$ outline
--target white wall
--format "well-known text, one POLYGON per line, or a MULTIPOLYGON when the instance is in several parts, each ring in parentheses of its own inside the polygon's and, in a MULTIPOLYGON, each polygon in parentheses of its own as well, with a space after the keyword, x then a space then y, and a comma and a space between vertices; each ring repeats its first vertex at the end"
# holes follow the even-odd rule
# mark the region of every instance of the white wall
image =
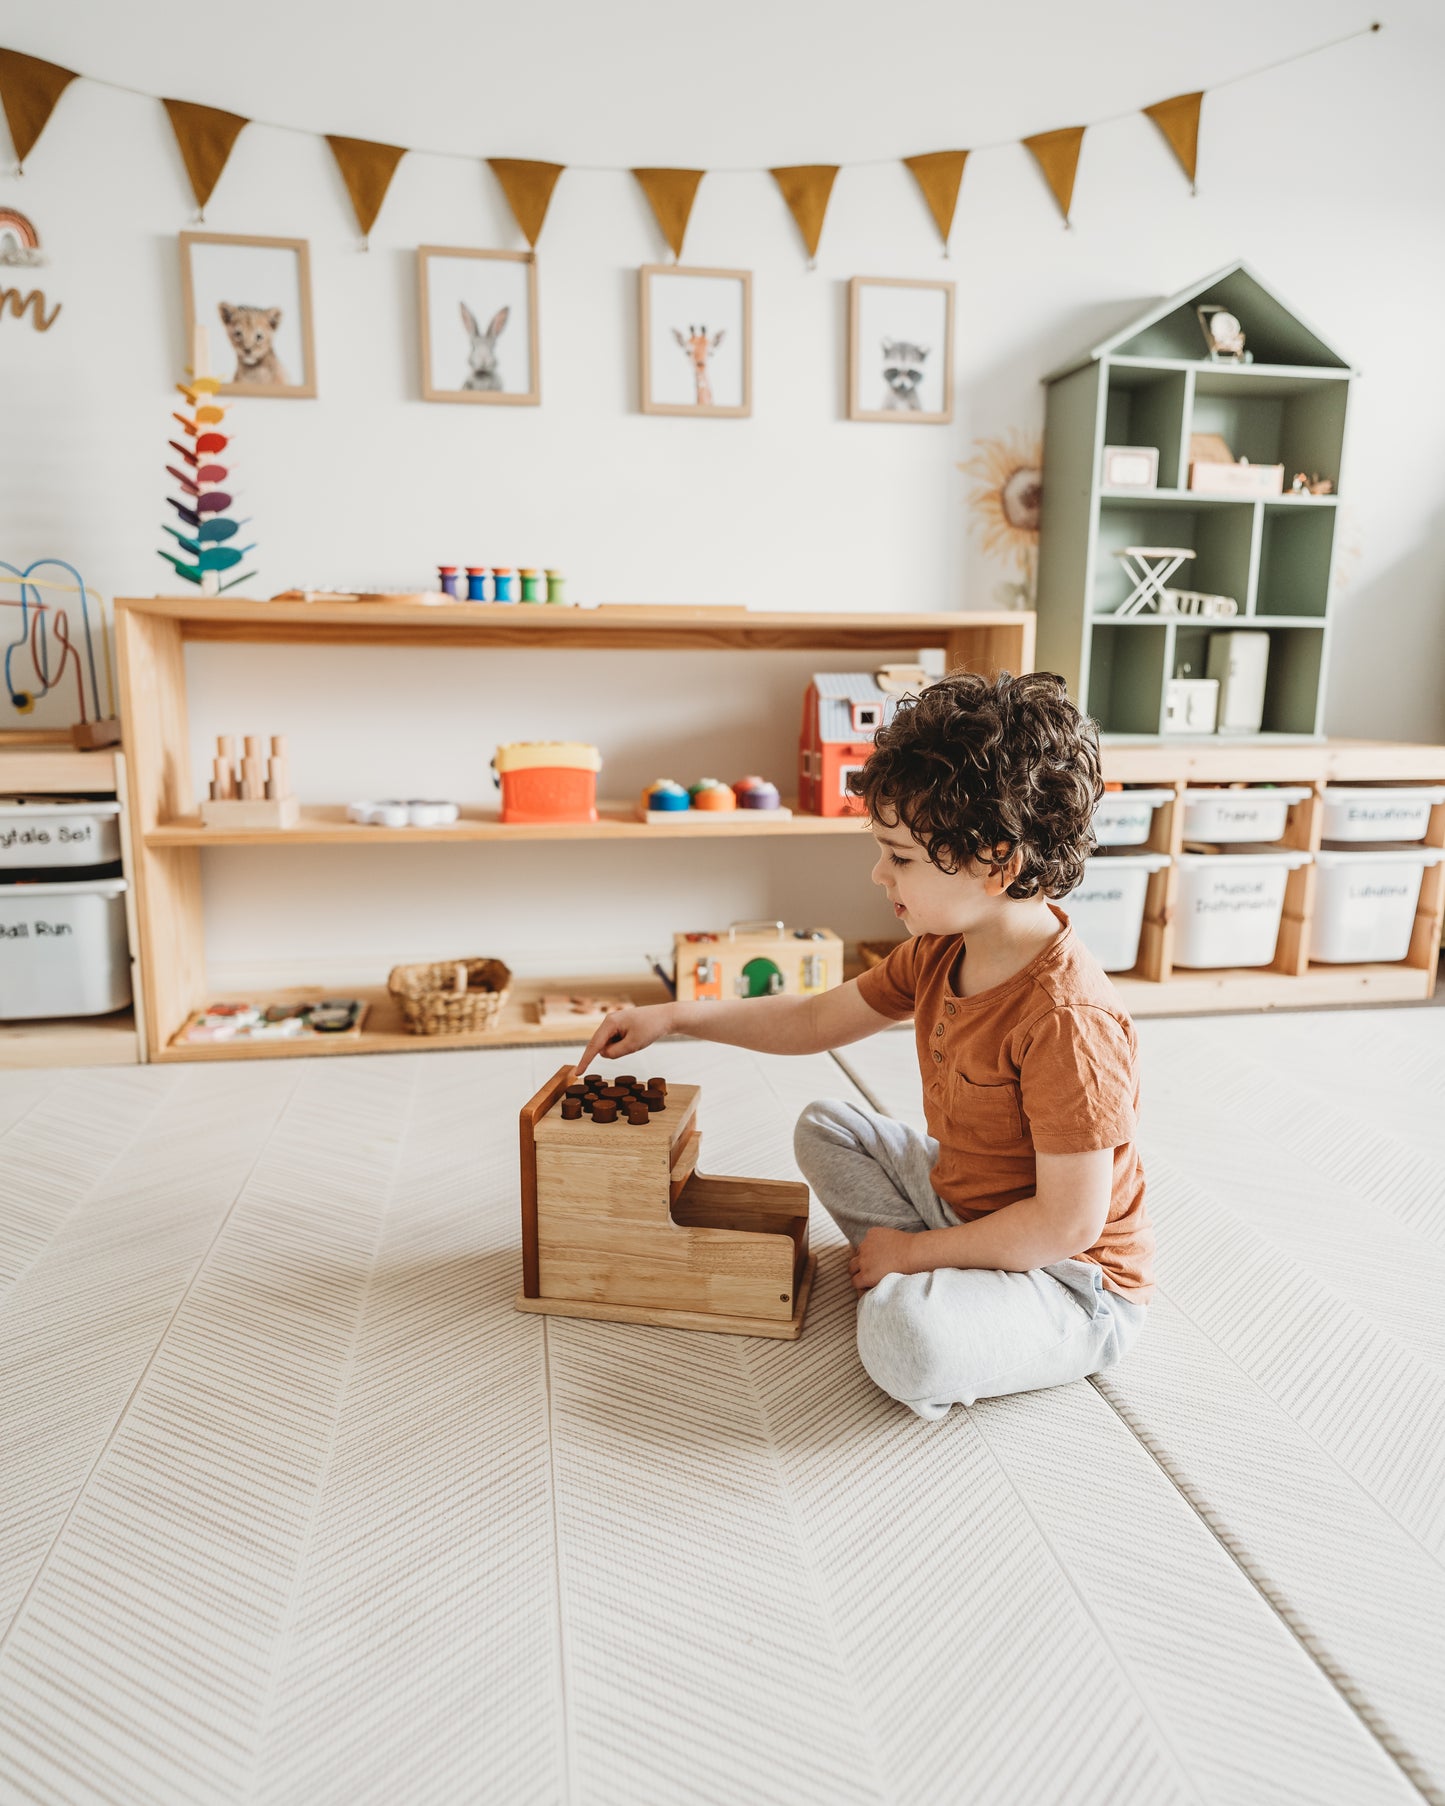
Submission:
MULTIPOLYGON (((687 260, 755 271, 755 412, 751 421, 654 419, 636 411, 636 268, 664 254, 631 177, 579 168, 562 179, 541 245, 542 408, 483 409, 420 402, 412 250, 419 242, 509 247, 521 242, 489 173, 471 158, 407 157, 364 255, 330 153, 321 140, 252 125, 207 212, 207 229, 307 237, 312 245, 320 399, 238 403, 230 417, 239 481, 260 542, 259 594, 291 585, 417 585, 440 560, 560 565, 584 598, 850 608, 987 607, 1004 573, 969 540, 962 461, 975 439, 1041 423, 1040 375, 1144 302, 1242 254, 1360 367, 1342 527, 1353 545, 1331 672, 1331 732, 1445 738, 1438 498, 1445 490, 1439 307, 1445 276, 1437 183, 1445 142, 1437 92, 1445 35, 1433 0, 1398 0, 1381 34, 1212 93, 1205 101, 1200 194, 1195 198, 1143 117, 1099 127, 1087 137, 1069 233, 1018 146, 976 154, 966 175, 948 264, 908 174, 893 163, 843 171, 814 272, 765 173, 715 173, 702 184, 687 260), (859 273, 952 277, 960 285, 956 420, 950 429, 859 425, 842 418, 846 278, 859 273)), ((440 0, 340 8, 252 0, 244 14, 90 0, 10 0, 4 43, 110 79, 284 122, 454 150, 613 165, 870 159, 998 139, 1130 109, 1354 29, 1365 16, 1342 0, 1299 7, 1173 4, 912 5, 881 16, 855 0, 707 11, 634 0, 463 16, 440 0)), ((48 335, 0 322, 0 557, 65 553, 111 595, 158 590, 170 386, 183 360, 175 236, 195 215, 163 109, 136 96, 81 82, 66 93, 22 180, 0 176, 0 201, 32 215, 49 256, 42 285, 65 310, 48 335)), ((806 659, 705 659, 201 649, 191 654, 196 757, 217 730, 287 730, 302 797, 489 793, 488 759, 501 738, 579 735, 603 746, 606 790, 627 795, 653 774, 789 777, 806 659)), ((848 936, 889 930, 865 886, 866 853, 850 844, 684 849, 210 854, 211 953, 219 972, 281 955, 323 978, 432 952, 499 951, 522 969, 621 968, 680 928, 761 913, 824 919, 848 936)))

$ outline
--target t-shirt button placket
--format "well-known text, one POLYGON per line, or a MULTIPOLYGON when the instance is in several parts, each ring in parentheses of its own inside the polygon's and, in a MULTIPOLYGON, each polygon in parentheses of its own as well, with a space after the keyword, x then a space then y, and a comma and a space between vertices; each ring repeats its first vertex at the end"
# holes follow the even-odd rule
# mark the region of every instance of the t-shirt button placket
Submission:
POLYGON ((941 1064, 943 1059, 942 1052, 936 1048, 932 1050, 932 1056, 936 1064, 941 1064))
POLYGON ((951 1016, 955 1013, 955 1004, 951 1001, 945 1001, 945 1007, 946 1013, 951 1016))

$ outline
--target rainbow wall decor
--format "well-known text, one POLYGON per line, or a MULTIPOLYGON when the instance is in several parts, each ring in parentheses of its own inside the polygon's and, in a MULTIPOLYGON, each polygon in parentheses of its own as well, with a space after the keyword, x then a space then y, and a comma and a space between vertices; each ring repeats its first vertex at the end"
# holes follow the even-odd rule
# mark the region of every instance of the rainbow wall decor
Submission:
POLYGON ((189 381, 176 385, 191 410, 190 414, 173 413, 189 443, 169 440, 184 468, 169 463, 166 470, 181 488, 181 495, 166 498, 183 523, 184 530, 165 522, 164 527, 188 556, 182 559, 166 547, 158 551, 184 579, 206 594, 217 594, 249 579, 250 571, 222 580, 223 573, 232 571, 255 546, 236 547, 229 543, 246 523, 228 517, 233 501, 229 480, 230 466, 219 462, 230 442, 222 430, 226 408, 216 400, 221 381, 207 374, 205 329, 197 328, 189 381))

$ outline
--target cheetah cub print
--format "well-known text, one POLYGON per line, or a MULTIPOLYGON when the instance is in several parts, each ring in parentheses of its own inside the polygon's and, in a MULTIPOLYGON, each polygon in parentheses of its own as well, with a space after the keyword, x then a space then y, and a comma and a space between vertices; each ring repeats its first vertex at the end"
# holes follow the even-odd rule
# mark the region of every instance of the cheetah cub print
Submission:
POLYGON ((288 386, 287 376, 274 349, 273 340, 282 318, 282 310, 278 308, 260 308, 221 302, 217 307, 236 356, 236 372, 232 380, 235 385, 260 386, 288 386))

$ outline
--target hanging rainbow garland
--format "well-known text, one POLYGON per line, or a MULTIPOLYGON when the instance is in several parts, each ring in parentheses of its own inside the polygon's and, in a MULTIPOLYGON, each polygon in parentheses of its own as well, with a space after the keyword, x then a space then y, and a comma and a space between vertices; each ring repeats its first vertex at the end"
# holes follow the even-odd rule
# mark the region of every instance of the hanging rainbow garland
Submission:
POLYGON ((221 381, 209 374, 205 330, 196 328, 189 382, 177 383, 177 389, 193 411, 189 416, 173 413, 190 443, 167 441, 186 469, 167 464, 167 471, 180 487, 182 495, 167 498, 186 530, 164 523, 164 528, 189 556, 182 559, 166 547, 158 551, 182 578, 212 596, 248 580, 254 571, 222 579, 222 573, 233 571, 255 544, 238 548, 229 544, 245 523, 229 517, 234 498, 228 486, 230 468, 217 460, 228 451, 229 439, 222 431, 226 409, 217 399, 221 381))

